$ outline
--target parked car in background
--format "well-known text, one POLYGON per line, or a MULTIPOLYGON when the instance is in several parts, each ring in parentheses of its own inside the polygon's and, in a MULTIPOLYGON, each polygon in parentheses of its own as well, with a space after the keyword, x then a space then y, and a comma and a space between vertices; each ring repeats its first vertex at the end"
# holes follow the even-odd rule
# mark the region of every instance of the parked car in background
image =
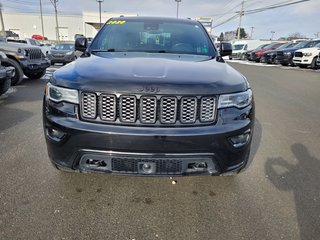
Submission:
POLYGON ((5 31, 6 35, 6 38, 9 39, 19 39, 19 35, 16 33, 10 30, 6 30, 8 31, 5 31))
POLYGON ((251 54, 251 58, 250 56, 251 61, 260 62, 260 60, 264 52, 272 50, 274 50, 284 44, 286 43, 282 43, 276 42, 277 43, 273 43, 269 44, 258 50, 252 51, 251 54))
POLYGON ((1 64, 7 59, 7 56, 2 52, 0 52, 0 95, 1 95, 7 92, 11 85, 11 79, 14 77, 15 71, 14 67, 6 67, 1 64))
POLYGON ((251 53, 262 49, 266 46, 270 44, 264 44, 257 47, 257 48, 250 51, 247 51, 245 54, 245 59, 250 60, 248 61, 253 61, 251 57, 252 56, 251 53))
POLYGON ((36 46, 40 48, 42 52, 45 56, 51 51, 51 47, 40 43, 38 40, 31 38, 28 38, 24 39, 9 39, 6 41, 11 42, 26 44, 33 46, 36 46))
POLYGON ((33 37, 31 37, 32 39, 41 40, 39 41, 44 40, 49 40, 45 37, 40 35, 35 35, 37 34, 31 36, 33 37))
POLYGON ((230 60, 235 59, 240 59, 244 60, 246 55, 245 55, 247 51, 251 51, 255 49, 261 45, 262 44, 270 44, 271 42, 271 41, 253 40, 240 40, 242 41, 237 41, 233 43, 233 50, 232 54, 229 58, 230 60))
POLYGON ((299 43, 287 43, 280 46, 274 50, 271 50, 264 52, 260 60, 261 63, 264 63, 273 64, 276 57, 277 51, 282 50, 287 48, 291 48, 298 44, 299 43))
POLYGON ((320 52, 317 59, 317 65, 320 66, 320 52))
POLYGON ((24 75, 31 79, 39 79, 46 74, 46 70, 50 65, 49 61, 47 60, 39 47, 36 47, 25 44, 15 43, 4 41, 0 41, 0 51, 4 52, 8 58, 1 64, 8 67, 15 67, 15 74, 11 81, 11 85, 16 85, 20 83, 23 79, 24 75))
POLYGON ((77 56, 75 51, 74 42, 63 42, 65 43, 60 43, 55 46, 55 47, 51 49, 51 51, 47 56, 50 61, 51 61, 51 65, 55 65, 53 64, 58 63, 66 64, 71 62, 75 60, 75 59, 80 56, 77 56))
POLYGON ((294 64, 302 68, 311 67, 312 69, 316 69, 319 68, 320 65, 317 64, 317 60, 320 52, 320 41, 318 44, 311 48, 307 48, 301 49, 296 50, 294 56, 293 60, 294 64))
POLYGON ((298 44, 291 48, 289 48, 282 50, 277 51, 277 55, 275 59, 275 63, 278 64, 285 66, 291 65, 292 66, 294 65, 293 61, 293 57, 296 50, 306 48, 310 48, 314 46, 320 42, 320 40, 314 40, 310 41, 307 41, 298 43, 298 44))

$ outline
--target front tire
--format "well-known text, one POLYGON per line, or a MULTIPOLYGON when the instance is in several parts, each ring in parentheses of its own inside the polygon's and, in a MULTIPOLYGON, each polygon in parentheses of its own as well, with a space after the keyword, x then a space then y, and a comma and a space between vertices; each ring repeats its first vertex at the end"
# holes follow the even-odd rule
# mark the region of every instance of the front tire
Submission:
POLYGON ((312 62, 311 64, 311 68, 314 69, 319 69, 320 67, 318 64, 317 66, 317 57, 315 57, 312 62))
POLYGON ((25 75, 30 79, 40 79, 45 75, 46 71, 46 69, 42 71, 37 73, 26 73, 25 75))
POLYGON ((14 86, 20 84, 22 82, 24 74, 22 69, 19 63, 14 60, 7 58, 9 59, 2 60, 2 65, 6 67, 14 67, 15 69, 15 74, 14 76, 11 80, 11 85, 14 86))
POLYGON ((0 85, 0 96, 5 93, 7 92, 11 85, 11 80, 12 79, 8 78, 1 84, 0 85))

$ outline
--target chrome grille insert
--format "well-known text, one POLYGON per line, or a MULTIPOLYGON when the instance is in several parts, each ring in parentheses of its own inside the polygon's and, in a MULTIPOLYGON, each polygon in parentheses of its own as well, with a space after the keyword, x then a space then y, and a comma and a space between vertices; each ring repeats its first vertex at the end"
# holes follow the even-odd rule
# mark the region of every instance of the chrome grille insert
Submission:
POLYGON ((181 99, 181 104, 180 117, 180 121, 183 123, 193 123, 196 121, 197 109, 197 98, 195 97, 185 97, 181 99))
POLYGON ((217 101, 215 96, 172 96, 156 95, 152 96, 136 95, 116 95, 104 93, 81 92, 81 98, 80 115, 83 120, 113 124, 142 125, 171 127, 192 125, 213 124, 215 120, 216 116, 217 101))
POLYGON ((97 114, 96 107, 97 106, 96 101, 96 94, 92 93, 82 93, 82 97, 81 112, 83 117, 86 118, 91 119, 95 119, 97 114))
POLYGON ((141 97, 140 102, 140 121, 143 123, 154 123, 156 122, 157 108, 157 101, 156 97, 141 97))
POLYGON ((136 97, 134 96, 124 96, 124 95, 120 97, 120 104, 121 108, 120 109, 120 121, 126 123, 132 123, 136 122, 136 101, 136 97))
POLYGON ((33 60, 34 59, 40 59, 42 58, 42 54, 41 49, 31 48, 27 48, 26 50, 25 48, 26 54, 26 55, 29 59, 33 60))
POLYGON ((173 97, 162 97, 160 103, 160 122, 164 124, 173 124, 176 122, 177 114, 177 98, 173 97))
POLYGON ((203 122, 210 122, 214 121, 215 117, 216 102, 215 97, 203 97, 201 100, 201 102, 200 107, 201 105, 200 114, 200 121, 203 122))
POLYGON ((100 97, 100 116, 101 120, 108 121, 115 121, 116 119, 117 114, 116 113, 116 103, 117 101, 116 96, 112 95, 101 94, 100 97))

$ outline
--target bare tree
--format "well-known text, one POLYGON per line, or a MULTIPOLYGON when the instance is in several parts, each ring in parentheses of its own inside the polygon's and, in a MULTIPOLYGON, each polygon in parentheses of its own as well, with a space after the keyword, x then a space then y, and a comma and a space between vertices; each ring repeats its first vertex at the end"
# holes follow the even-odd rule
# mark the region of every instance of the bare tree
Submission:
POLYGON ((307 37, 303 35, 299 32, 295 32, 291 34, 289 34, 289 38, 292 39, 298 39, 305 38, 307 37))

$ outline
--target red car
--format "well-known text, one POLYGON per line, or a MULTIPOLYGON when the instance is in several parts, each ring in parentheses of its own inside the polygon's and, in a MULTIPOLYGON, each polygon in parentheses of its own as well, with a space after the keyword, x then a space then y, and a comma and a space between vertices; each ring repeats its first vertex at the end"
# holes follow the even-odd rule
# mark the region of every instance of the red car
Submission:
POLYGON ((252 51, 251 54, 250 59, 253 61, 260 62, 260 60, 264 52, 272 50, 273 50, 286 43, 272 43, 266 46, 261 49, 255 50, 257 51, 252 51))
POLYGON ((32 35, 32 38, 38 40, 49 40, 47 38, 40 35, 32 35))

